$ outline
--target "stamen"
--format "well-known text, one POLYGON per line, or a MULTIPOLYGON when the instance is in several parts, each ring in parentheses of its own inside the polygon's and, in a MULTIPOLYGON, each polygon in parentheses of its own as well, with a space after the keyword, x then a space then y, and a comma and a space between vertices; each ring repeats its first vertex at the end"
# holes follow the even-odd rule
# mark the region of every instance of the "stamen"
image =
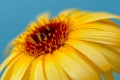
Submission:
POLYGON ((58 22, 54 20, 50 20, 50 22, 41 26, 38 25, 36 29, 34 28, 33 32, 32 30, 29 30, 29 34, 28 34, 25 39, 24 45, 23 45, 25 50, 27 54, 37 56, 35 57, 42 55, 50 53, 54 53, 52 52, 57 49, 61 46, 64 45, 65 40, 67 39, 68 33, 68 27, 69 25, 63 21, 60 21, 58 22))

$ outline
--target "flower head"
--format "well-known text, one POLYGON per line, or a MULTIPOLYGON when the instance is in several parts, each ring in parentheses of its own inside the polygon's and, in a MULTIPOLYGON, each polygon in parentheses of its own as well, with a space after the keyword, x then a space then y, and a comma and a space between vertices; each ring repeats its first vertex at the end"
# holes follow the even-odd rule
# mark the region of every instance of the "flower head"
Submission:
POLYGON ((56 18, 51 17, 48 13, 45 13, 37 17, 37 20, 28 25, 28 27, 16 38, 10 43, 13 47, 9 55, 0 66, 0 73, 5 67, 5 70, 2 76, 1 75, 1 80, 101 80, 101 74, 104 75, 105 79, 108 80, 112 80, 114 79, 112 73, 112 71, 116 71, 116 72, 120 73, 120 49, 119 51, 120 45, 120 28, 111 20, 109 20, 109 18, 113 18, 120 19, 120 17, 119 16, 108 13, 102 12, 95 12, 97 13, 83 11, 76 9, 69 9, 71 10, 66 10, 61 12, 56 18))

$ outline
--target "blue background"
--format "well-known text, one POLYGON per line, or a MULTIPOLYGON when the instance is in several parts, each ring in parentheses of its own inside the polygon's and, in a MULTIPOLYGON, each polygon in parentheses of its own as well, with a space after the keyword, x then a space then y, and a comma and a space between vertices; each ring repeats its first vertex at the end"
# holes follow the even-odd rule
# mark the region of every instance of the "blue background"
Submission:
MULTIPOLYGON (((5 48, 9 42, 10 41, 22 31, 23 31, 26 26, 32 21, 35 20, 36 16, 40 13, 44 12, 45 11, 49 11, 53 16, 55 15, 62 10, 69 8, 78 8, 83 10, 96 11, 103 11, 110 12, 115 14, 120 15, 120 0, 0 0, 0 63, 2 62, 5 57, 3 54, 5 48)), ((120 80, 120 74, 118 74, 114 73, 115 77, 115 80, 120 80)), ((120 24, 120 22, 117 21, 118 24, 120 24)))

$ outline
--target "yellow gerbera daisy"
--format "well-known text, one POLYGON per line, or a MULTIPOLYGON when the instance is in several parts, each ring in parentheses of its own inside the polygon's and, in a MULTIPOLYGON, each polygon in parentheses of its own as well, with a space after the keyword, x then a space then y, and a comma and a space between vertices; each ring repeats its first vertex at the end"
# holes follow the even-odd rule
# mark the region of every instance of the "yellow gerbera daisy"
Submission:
POLYGON ((28 25, 24 32, 23 32, 16 38, 11 42, 12 48, 11 53, 0 66, 0 73, 5 67, 5 70, 2 76, 1 75, 1 80, 102 80, 102 74, 105 78, 105 80, 114 80, 112 72, 113 71, 120 73, 120 40, 120 28, 112 21, 107 18, 113 18, 120 19, 120 16, 115 15, 113 14, 102 12, 95 12, 97 13, 83 11, 76 9, 69 9, 71 10, 66 10, 61 12, 56 18, 51 17, 48 13, 45 13, 37 17, 37 20, 28 25))

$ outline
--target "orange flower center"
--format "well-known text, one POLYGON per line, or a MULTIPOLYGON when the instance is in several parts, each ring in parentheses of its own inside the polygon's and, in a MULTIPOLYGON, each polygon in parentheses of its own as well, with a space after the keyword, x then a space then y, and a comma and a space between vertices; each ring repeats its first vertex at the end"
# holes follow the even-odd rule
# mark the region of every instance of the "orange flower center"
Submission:
POLYGON ((42 26, 37 27, 36 30, 32 31, 33 32, 28 35, 27 36, 25 39, 25 45, 24 43, 25 51, 31 55, 38 56, 45 54, 51 53, 55 50, 59 48, 60 46, 64 45, 64 41, 67 39, 68 33, 68 25, 61 21, 59 22, 57 22, 53 20, 52 22, 52 19, 49 23, 42 26))

